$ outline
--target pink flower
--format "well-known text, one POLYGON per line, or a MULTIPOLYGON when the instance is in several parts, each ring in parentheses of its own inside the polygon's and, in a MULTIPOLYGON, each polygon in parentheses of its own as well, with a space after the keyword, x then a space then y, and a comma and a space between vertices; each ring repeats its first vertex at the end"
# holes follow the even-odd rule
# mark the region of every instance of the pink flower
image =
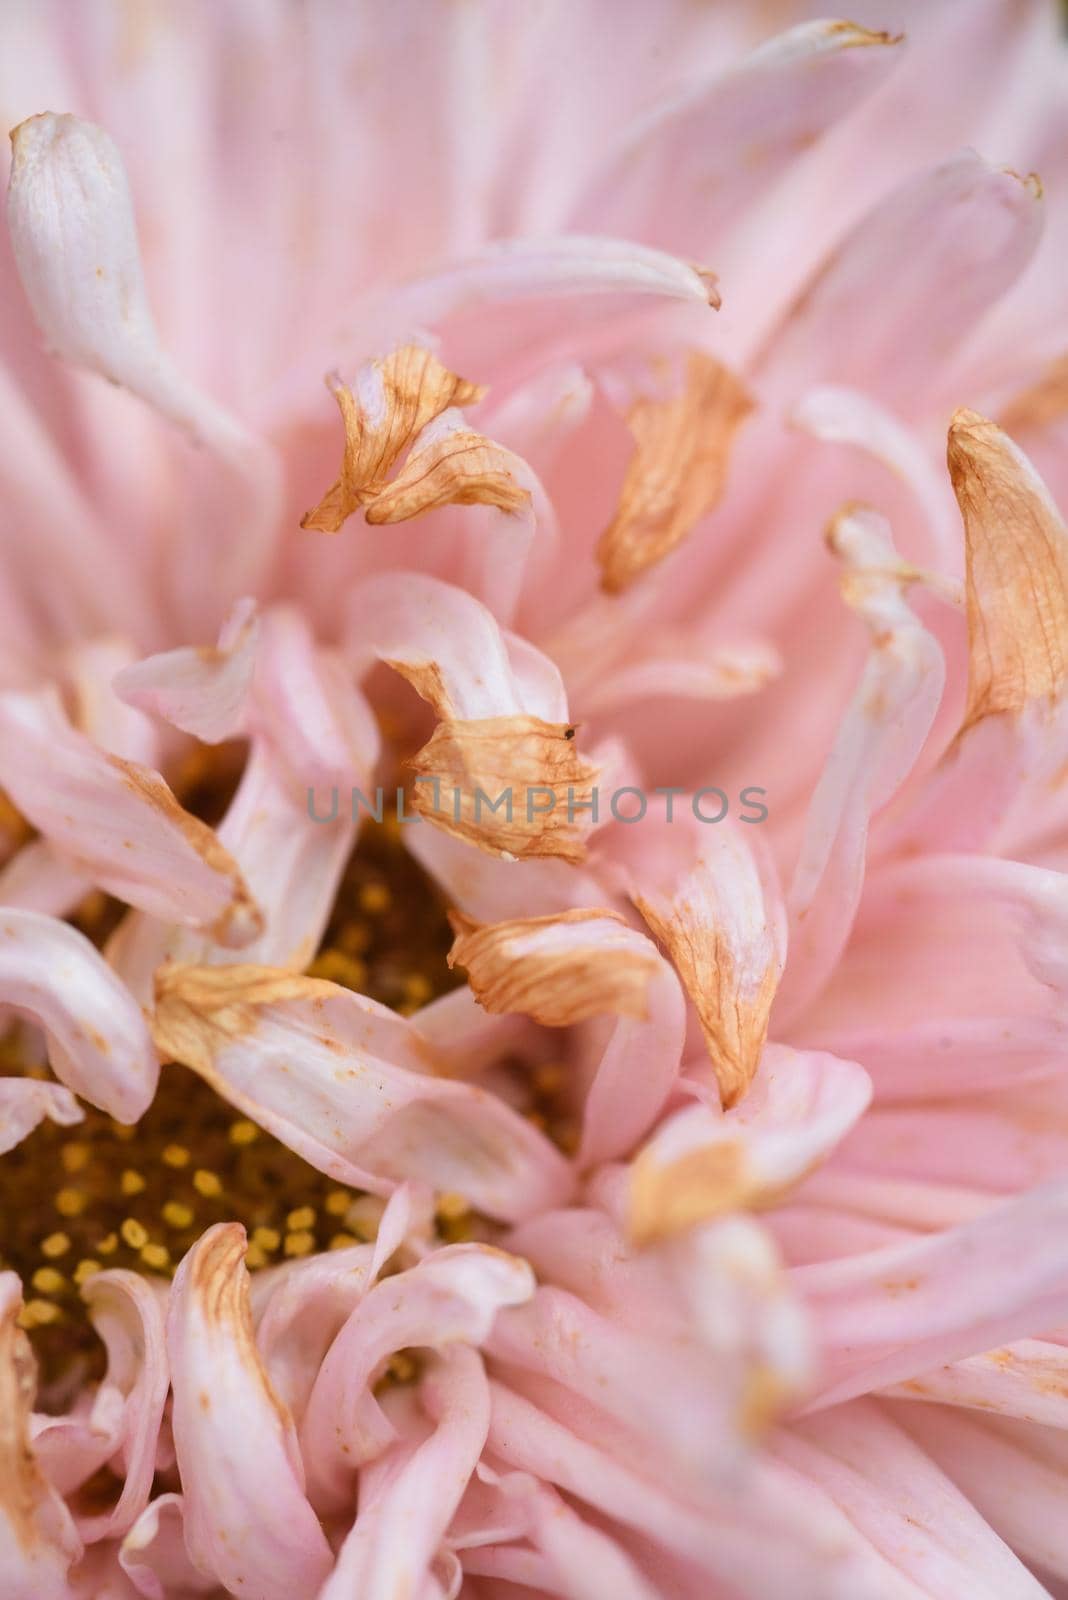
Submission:
POLYGON ((1068 1096, 1068 716, 1067 61, 1055 6, 1036 0, 901 0, 854 23, 810 19, 804 5, 410 3, 7 9, 0 90, 13 141, 4 278, 0 672, 0 1409, 0 1588, 6 1600, 362 1599, 986 1600, 1068 1594, 1068 1096))

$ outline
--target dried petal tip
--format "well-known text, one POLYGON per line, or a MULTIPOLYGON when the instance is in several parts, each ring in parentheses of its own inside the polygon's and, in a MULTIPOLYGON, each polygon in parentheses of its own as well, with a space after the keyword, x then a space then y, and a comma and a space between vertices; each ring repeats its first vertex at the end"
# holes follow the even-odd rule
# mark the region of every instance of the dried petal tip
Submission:
POLYGON ((721 309, 722 301, 718 285, 718 276, 710 269, 696 262, 690 262, 691 267, 704 286, 708 305, 712 309, 717 310, 721 309))
POLYGON ((965 528, 969 666, 967 706, 962 731, 992 714, 1019 714, 1030 702, 1057 702, 1068 674, 1068 534, 1044 487, 1025 456, 996 425, 970 410, 957 411, 949 429, 947 461, 965 528))
POLYGON ((599 541, 597 552, 602 588, 611 594, 624 590, 650 567, 664 559, 721 499, 725 486, 729 453, 734 433, 753 406, 745 387, 724 365, 700 351, 689 354, 681 392, 665 400, 640 395, 628 412, 627 422, 638 446, 626 473, 616 514, 599 541))
POLYGON ((874 31, 848 20, 827 21, 825 28, 827 35, 833 37, 840 48, 862 48, 876 46, 895 46, 904 42, 905 36, 902 32, 895 34, 885 31, 874 31))
MULTIPOLYGON (((342 416, 345 432, 345 449, 340 476, 315 507, 303 516, 300 527, 334 534, 357 509, 370 505, 387 490, 391 469, 424 428, 451 407, 476 403, 486 391, 449 371, 427 348, 408 344, 362 367, 352 390, 335 379, 328 380, 342 416)), ((399 516, 379 516, 378 521, 400 520, 399 516)))
POLYGON ((654 949, 615 913, 605 910, 574 910, 560 914, 515 920, 484 927, 456 912, 449 916, 457 937, 447 960, 466 969, 470 986, 480 1004, 491 1013, 523 1013, 545 1026, 566 1026, 608 1013, 644 1019, 648 1015, 647 989, 659 966, 654 949))
POLYGON ((509 452, 474 431, 459 427, 415 448, 404 466, 384 491, 366 509, 366 521, 372 525, 400 523, 430 510, 451 504, 477 504, 490 506, 513 516, 531 503, 530 491, 518 483, 511 469, 514 459, 509 452))
POLYGON ((490 853, 512 857, 557 856, 574 863, 583 860, 598 769, 578 755, 573 725, 549 722, 532 715, 519 713, 478 719, 441 721, 426 745, 407 764, 416 776, 413 808, 448 833, 474 843, 490 853))

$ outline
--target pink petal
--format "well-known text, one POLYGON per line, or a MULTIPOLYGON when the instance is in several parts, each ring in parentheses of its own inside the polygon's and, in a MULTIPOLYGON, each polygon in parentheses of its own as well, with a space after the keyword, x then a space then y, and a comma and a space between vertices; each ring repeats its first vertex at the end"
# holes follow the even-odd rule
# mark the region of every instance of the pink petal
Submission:
POLYGON ((412 1023, 364 996, 320 980, 292 977, 268 968, 177 968, 160 972, 156 1026, 167 1031, 167 1048, 207 1079, 223 1095, 318 1168, 351 1185, 386 1194, 407 1178, 466 1194, 477 1208, 510 1221, 566 1195, 573 1181, 568 1165, 546 1138, 496 1096, 474 1086, 435 1077, 429 1048, 412 1023), (231 1033, 225 1020, 241 1014, 245 1020, 242 1032, 231 1033))
POLYGON ((788 898, 792 947, 775 1018, 777 1029, 827 979, 849 934, 863 883, 869 822, 873 814, 892 796, 913 765, 928 734, 942 693, 944 670, 941 653, 932 635, 918 622, 903 597, 901 579, 895 575, 897 560, 884 521, 871 511, 852 509, 838 518, 833 527, 834 548, 847 561, 846 596, 873 635, 871 653, 811 801, 804 836, 788 898))
POLYGON ((321 1592, 320 1600, 346 1600, 358 1593, 362 1600, 391 1600, 423 1594, 422 1585, 484 1447, 490 1420, 489 1389, 478 1353, 461 1345, 438 1356, 423 1386, 431 1393, 437 1426, 429 1438, 399 1460, 395 1472, 387 1471, 366 1503, 362 1494, 358 1516, 340 1551, 334 1573, 321 1592))
POLYGON ((1068 1426, 1068 1351, 1061 1345, 1034 1339, 1025 1339, 930 1371, 884 1392, 899 1399, 946 1404, 1063 1429, 1068 1426))
POLYGON ((148 1504, 126 1536, 119 1552, 119 1563, 139 1594, 150 1600, 190 1600, 194 1596, 218 1594, 218 1588, 214 1577, 205 1577, 195 1569, 187 1552, 184 1534, 184 1503, 182 1495, 170 1493, 159 1496, 148 1504))
POLYGON ((1012 173, 995 169, 969 150, 906 182, 865 216, 805 287, 766 344, 762 364, 765 377, 794 387, 800 379, 856 386, 893 405, 919 406, 939 367, 928 355, 935 343, 944 362, 1027 267, 1040 237, 1043 218, 1037 185, 1012 173), (880 316, 870 316, 872 297, 878 294, 880 316))
POLYGON ((244 733, 246 703, 255 667, 259 627, 253 601, 237 601, 215 647, 185 647, 159 654, 125 667, 114 680, 114 691, 131 705, 153 714, 210 745, 244 733))
POLYGON ((291 1417, 270 1389, 252 1338, 243 1229, 235 1224, 221 1224, 209 1230, 184 1259, 173 1282, 167 1336, 174 1395, 172 1425, 185 1498, 186 1542, 195 1566, 234 1593, 253 1593, 265 1600, 287 1600, 294 1594, 315 1594, 334 1564, 326 1538, 303 1492, 303 1473, 291 1417))
POLYGON ((155 1471, 157 1443, 170 1381, 165 1349, 163 1304, 153 1285, 131 1271, 102 1271, 87 1281, 82 1291, 92 1321, 108 1350, 108 1369, 101 1389, 118 1392, 124 1405, 118 1446, 125 1472, 121 1494, 110 1512, 83 1518, 78 1528, 87 1543, 124 1534, 148 1503, 155 1471))
POLYGON ((932 1368, 1068 1320, 1068 1253, 1064 1225, 1068 1191, 1051 1183, 944 1233, 848 1259, 794 1269, 791 1281, 810 1309, 824 1356, 825 1372, 815 1407, 822 1409, 866 1392, 921 1375, 932 1368))
MULTIPOLYGON (((0 909, 0 1002, 15 1008, 45 1030, 52 1068, 69 1088, 124 1122, 135 1122, 152 1100, 158 1076, 158 1063, 141 1010, 86 938, 70 926, 32 912, 0 909)), ((67 1114, 73 1106, 54 1100, 49 1114, 55 1116, 57 1105, 67 1114)), ((75 1121, 77 1116, 61 1115, 58 1120, 75 1121)))
POLYGON ((84 1114, 71 1093, 58 1085, 22 1077, 0 1080, 0 1155, 16 1146, 46 1118, 60 1126, 71 1126, 83 1120, 84 1114))
POLYGON ((1040 1600, 1046 1591, 1000 1540, 956 1486, 871 1402, 843 1406, 803 1423, 780 1439, 775 1450, 782 1460, 800 1470, 841 1507, 862 1534, 930 1600, 956 1600, 963 1594, 989 1600, 1040 1600))
POLYGON ((708 248, 746 205, 825 129, 834 126, 861 99, 878 87, 897 61, 899 40, 843 22, 806 22, 765 42, 730 73, 700 80, 648 112, 619 141, 574 209, 576 225, 646 241, 684 253, 708 248))
POLYGON ((208 928, 216 938, 238 945, 256 935, 259 919, 235 865, 209 828, 182 810, 158 773, 109 755, 71 728, 53 691, 0 694, 0 778, 20 811, 74 864, 105 890, 164 919, 208 928))
POLYGON ((21 1286, 14 1272, 0 1273, 0 1587, 6 1600, 68 1600, 67 1576, 71 1563, 79 1557, 83 1547, 63 1502, 42 1475, 28 1441, 28 1425, 35 1383, 33 1358, 26 1338, 15 1322, 22 1305, 21 1286))
POLYGON ((317 1504, 337 1509, 350 1502, 353 1468, 381 1453, 393 1440, 394 1430, 372 1394, 372 1387, 391 1354, 408 1347, 426 1346, 437 1349, 458 1341, 478 1345, 487 1338, 499 1309, 525 1302, 533 1292, 535 1282, 527 1264, 503 1252, 478 1245, 445 1246, 409 1271, 388 1279, 369 1291, 354 1309, 323 1362, 305 1414, 301 1439, 317 1504))

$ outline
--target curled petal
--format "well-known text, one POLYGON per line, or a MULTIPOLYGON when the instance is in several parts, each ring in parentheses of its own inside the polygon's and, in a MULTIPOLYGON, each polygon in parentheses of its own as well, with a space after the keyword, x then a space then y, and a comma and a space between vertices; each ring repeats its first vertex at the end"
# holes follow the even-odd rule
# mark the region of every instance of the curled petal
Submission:
POLYGON ((742 383, 723 364, 699 350, 688 355, 680 392, 664 399, 640 393, 627 410, 626 419, 637 446, 625 476, 616 513, 596 547, 603 589, 616 594, 668 555, 691 531, 698 520, 715 507, 724 492, 729 454, 734 433, 753 405, 742 383))
POLYGON ((70 726, 53 691, 0 694, 0 776, 22 811, 64 856, 104 889, 162 919, 204 928, 221 942, 239 946, 259 932, 260 916, 232 859, 207 826, 181 808, 158 772, 100 750, 70 726))
MULTIPOLYGON (((390 471, 424 428, 449 408, 479 401, 485 391, 448 370, 429 349, 410 343, 362 366, 352 390, 333 379, 329 385, 340 410, 345 432, 345 448, 341 474, 317 506, 303 516, 301 527, 335 534, 354 511, 372 504, 386 491, 390 471)), ((377 520, 401 520, 386 516, 377 520)))
POLYGON ((546 1138, 496 1096, 466 1084, 434 1076, 435 1056, 412 1023, 361 995, 330 983, 269 968, 174 966, 158 973, 155 1031, 161 1049, 202 1075, 220 1094, 270 1130, 313 1165, 347 1183, 386 1194, 407 1178, 463 1193, 491 1215, 513 1220, 568 1193, 572 1180, 568 1165, 546 1138))
POLYGON ((271 1390, 254 1343, 248 1296, 244 1230, 236 1224, 220 1224, 210 1229, 185 1257, 174 1280, 166 1332, 174 1395, 172 1421, 178 1465, 185 1493, 186 1543, 195 1566, 234 1593, 256 1594, 264 1600, 286 1600, 294 1594, 315 1594, 334 1565, 330 1547, 303 1490, 303 1473, 291 1417, 271 1390))
POLYGON ((208 744, 239 736, 244 730, 246 698, 250 690, 256 659, 258 628, 254 602, 243 599, 237 603, 224 626, 217 646, 184 647, 153 656, 124 668, 114 680, 114 691, 129 703, 155 715, 208 744))
POLYGON ((644 1243, 671 1235, 727 1211, 774 1204, 828 1154, 863 1113, 871 1099, 871 1083, 861 1066, 826 1055, 769 1046, 746 1100, 720 1117, 701 1105, 680 1112, 663 1124, 632 1165, 629 1190, 629 1229, 636 1242, 644 1243))
POLYGON ((444 415, 439 426, 430 425, 417 442, 404 466, 367 508, 366 515, 369 525, 395 524, 447 505, 486 505, 513 516, 531 505, 531 491, 517 480, 518 463, 511 453, 458 421, 448 427, 449 414, 444 415))
POLYGON ((437 1426, 427 1439, 411 1449, 399 1448, 395 1466, 386 1465, 366 1502, 361 1491, 358 1517, 340 1550, 335 1571, 321 1593, 320 1600, 347 1600, 358 1593, 362 1600, 390 1600, 427 1593, 423 1586, 453 1516, 479 1460, 489 1428, 490 1410, 489 1388, 478 1353, 461 1345, 441 1352, 423 1386, 431 1391, 437 1426))
POLYGON ((16 1323, 22 1302, 19 1281, 13 1272, 0 1273, 0 1584, 9 1600, 68 1600, 68 1568, 80 1555, 83 1547, 61 1498, 45 1481, 30 1445, 28 1432, 35 1387, 35 1367, 28 1340, 16 1323))
MULTIPOLYGON (((135 1121, 152 1101, 158 1076, 158 1063, 141 1010, 84 935, 68 925, 35 913, 0 909, 0 1002, 14 1007, 45 1030, 52 1067, 69 1088, 125 1123, 135 1121)), ((67 1122, 79 1119, 69 1114, 72 1107, 53 1098, 47 1114, 67 1122)))
POLYGON ((218 1593, 216 1579, 199 1573, 190 1560, 186 1547, 184 1529, 184 1503, 182 1495, 169 1493, 159 1496, 147 1505, 123 1541, 119 1554, 119 1563, 139 1594, 150 1600, 192 1600, 192 1597, 218 1593))
POLYGON ((58 1085, 27 1078, 0 1079, 0 1155, 14 1148, 46 1118, 61 1126, 70 1126, 82 1121, 84 1115, 70 1091, 58 1085))
POLYGON ((318 1503, 343 1506, 351 1493, 352 1468, 379 1455, 396 1434, 372 1393, 372 1387, 391 1354, 409 1347, 441 1348, 459 1341, 478 1345, 487 1339, 499 1309, 524 1303, 534 1293, 534 1276, 525 1262, 504 1252, 479 1245, 445 1246, 408 1271, 383 1281, 365 1295, 335 1339, 315 1382, 300 1433, 318 1503))
POLYGON ((82 1519, 79 1530, 87 1543, 124 1534, 149 1502, 156 1462, 157 1443, 170 1381, 165 1348, 162 1301, 151 1284, 134 1272, 115 1270, 101 1272, 87 1280, 82 1292, 89 1309, 89 1315, 108 1350, 108 1369, 102 1388, 122 1397, 122 1418, 118 1443, 125 1471, 120 1497, 110 1512, 82 1519))

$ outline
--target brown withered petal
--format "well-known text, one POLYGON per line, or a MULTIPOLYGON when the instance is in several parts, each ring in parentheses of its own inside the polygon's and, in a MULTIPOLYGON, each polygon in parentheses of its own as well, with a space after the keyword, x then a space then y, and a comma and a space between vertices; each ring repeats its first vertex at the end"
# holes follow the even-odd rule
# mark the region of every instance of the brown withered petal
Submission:
POLYGON ((449 504, 483 504, 514 515, 531 501, 530 491, 518 484, 510 468, 511 454, 476 432, 458 429, 413 452, 393 481, 366 508, 366 521, 371 524, 391 524, 405 521, 430 510, 449 504))
POLYGON ((449 407, 474 403, 482 397, 484 389, 453 374, 426 348, 412 344, 397 349, 369 365, 363 400, 336 379, 329 381, 345 428, 345 447, 340 476, 322 498, 300 521, 303 528, 335 534, 351 514, 377 497, 387 485, 389 471, 422 429, 449 407), (374 405, 367 404, 367 388, 373 396, 374 405))
POLYGON ((949 430, 947 457, 952 482, 964 523, 966 543, 966 593, 969 642, 969 673, 967 705, 962 731, 990 715, 1021 712, 1028 703, 1059 697, 1068 673, 1068 532, 1025 457, 995 424, 968 410, 956 412, 949 430))
POLYGON ((1003 430, 1014 435, 1022 434, 1047 427, 1068 415, 1068 351, 1057 359, 1036 382, 1017 394, 1003 410, 998 420, 1003 430))
POLYGON ((256 1029, 255 1007, 314 996, 317 991, 331 992, 333 986, 320 980, 257 965, 221 965, 214 968, 165 963, 155 973, 156 1005, 151 1024, 154 1041, 162 1059, 181 1061, 209 1079, 213 1068, 214 1046, 220 1036, 236 1039, 256 1029))
POLYGON ((625 476, 617 512, 596 547, 603 589, 612 594, 624 590, 647 569, 664 558, 719 501, 725 488, 729 452, 735 431, 753 406, 746 389, 729 369, 709 355, 696 351, 689 353, 682 391, 669 399, 638 398, 628 412, 627 422, 637 445, 625 476))
POLYGON ((635 896, 635 904, 652 932, 669 955, 697 1011, 725 1108, 734 1105, 745 1093, 755 1073, 765 1041, 771 1008, 781 975, 782 960, 772 937, 762 923, 756 923, 744 942, 734 946, 719 922, 713 902, 705 915, 683 914, 675 907, 635 896))
POLYGON ((480 719, 440 721, 428 743, 407 764, 415 776, 413 808, 450 834, 470 841, 490 853, 515 857, 556 856, 575 863, 585 858, 584 838, 590 824, 589 809, 599 769, 578 754, 573 728, 525 713, 480 719))
POLYGON ((651 948, 643 948, 623 919, 612 911, 583 909, 483 926, 456 912, 449 916, 457 937, 448 958, 449 965, 463 967, 479 1004, 490 1013, 521 1013, 546 1026, 564 1027, 606 1013, 642 1018, 647 1015, 647 987, 659 964, 651 948))

